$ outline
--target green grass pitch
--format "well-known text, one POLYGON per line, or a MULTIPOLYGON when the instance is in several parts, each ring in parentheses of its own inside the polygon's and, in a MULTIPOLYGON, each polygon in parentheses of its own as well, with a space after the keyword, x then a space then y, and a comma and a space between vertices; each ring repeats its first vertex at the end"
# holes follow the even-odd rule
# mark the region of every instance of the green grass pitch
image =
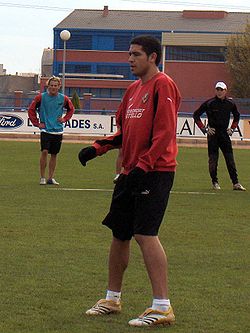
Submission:
MULTIPOLYGON (((115 167, 116 150, 89 162, 87 167, 83 168, 76 157, 83 144, 64 143, 60 154, 55 178, 60 182, 59 188, 39 186, 39 142, 16 142, 0 141, 0 274, 0 333, 123 333, 149 330, 128 327, 127 322, 151 304, 151 291, 139 249, 133 240, 130 265, 125 275, 123 290, 123 312, 119 315, 96 318, 90 318, 81 314, 97 300, 105 296, 107 276, 107 259, 111 237, 110 231, 101 225, 101 221, 108 212, 112 191, 81 191, 76 189, 101 189, 112 190, 115 167)), ((245 333, 250 332, 249 323, 249 224, 250 191, 249 150, 234 150, 240 181, 249 190, 245 192, 233 191, 222 155, 219 164, 219 179, 222 190, 217 192, 212 191, 207 168, 207 150, 203 148, 180 148, 178 158, 179 163, 174 186, 160 232, 160 238, 168 254, 169 268, 170 297, 176 316, 176 325, 162 330, 174 333, 245 333)), ((151 329, 152 333, 160 329, 151 329)))

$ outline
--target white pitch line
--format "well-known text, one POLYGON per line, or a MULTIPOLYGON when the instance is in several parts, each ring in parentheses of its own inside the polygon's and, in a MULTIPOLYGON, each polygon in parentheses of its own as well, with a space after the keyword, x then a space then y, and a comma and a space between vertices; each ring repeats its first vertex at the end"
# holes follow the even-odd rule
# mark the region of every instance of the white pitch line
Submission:
POLYGON ((113 189, 104 189, 88 188, 85 189, 81 188, 48 188, 51 190, 56 190, 71 191, 92 191, 107 192, 113 192, 113 189))
POLYGON ((188 192, 182 191, 184 192, 180 191, 172 191, 169 193, 174 194, 190 194, 194 195, 192 194, 197 195, 214 195, 217 193, 209 192, 194 192, 186 191, 188 192))
MULTIPOLYGON (((113 192, 113 189, 107 189, 89 188, 59 188, 61 187, 55 188, 51 188, 51 187, 48 189, 53 190, 71 191, 89 191, 106 192, 113 192)), ((209 192, 200 192, 182 191, 172 191, 169 193, 174 194, 183 194, 200 195, 214 195, 217 193, 209 192)))

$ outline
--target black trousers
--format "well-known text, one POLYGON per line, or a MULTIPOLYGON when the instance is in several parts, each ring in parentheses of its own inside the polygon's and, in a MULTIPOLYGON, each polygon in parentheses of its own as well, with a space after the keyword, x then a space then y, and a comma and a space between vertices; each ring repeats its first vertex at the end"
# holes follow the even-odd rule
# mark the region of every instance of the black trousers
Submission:
POLYGON ((226 165, 232 182, 234 184, 238 183, 238 178, 233 152, 231 140, 225 129, 224 131, 216 130, 216 134, 207 136, 208 148, 208 152, 209 162, 208 160, 209 168, 209 172, 213 183, 218 181, 217 172, 219 153, 220 148, 225 158, 226 165))

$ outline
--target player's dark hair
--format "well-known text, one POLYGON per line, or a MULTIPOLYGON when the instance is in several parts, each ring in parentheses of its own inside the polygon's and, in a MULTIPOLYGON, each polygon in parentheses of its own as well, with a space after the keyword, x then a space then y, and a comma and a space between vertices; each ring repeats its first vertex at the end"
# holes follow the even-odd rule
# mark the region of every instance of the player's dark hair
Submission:
POLYGON ((161 60, 162 53, 161 44, 159 40, 152 36, 148 35, 141 35, 135 37, 131 40, 130 44, 136 44, 142 46, 143 51, 149 56, 154 52, 158 55, 157 56, 155 63, 157 67, 158 66, 161 60))

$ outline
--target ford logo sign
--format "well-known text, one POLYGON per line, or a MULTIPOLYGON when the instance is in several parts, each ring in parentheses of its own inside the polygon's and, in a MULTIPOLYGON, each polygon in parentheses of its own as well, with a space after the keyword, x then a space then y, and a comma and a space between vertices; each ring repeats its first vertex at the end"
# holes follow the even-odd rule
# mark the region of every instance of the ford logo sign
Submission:
POLYGON ((23 125, 24 122, 23 119, 18 116, 11 114, 0 114, 0 130, 10 130, 18 128, 23 125))

